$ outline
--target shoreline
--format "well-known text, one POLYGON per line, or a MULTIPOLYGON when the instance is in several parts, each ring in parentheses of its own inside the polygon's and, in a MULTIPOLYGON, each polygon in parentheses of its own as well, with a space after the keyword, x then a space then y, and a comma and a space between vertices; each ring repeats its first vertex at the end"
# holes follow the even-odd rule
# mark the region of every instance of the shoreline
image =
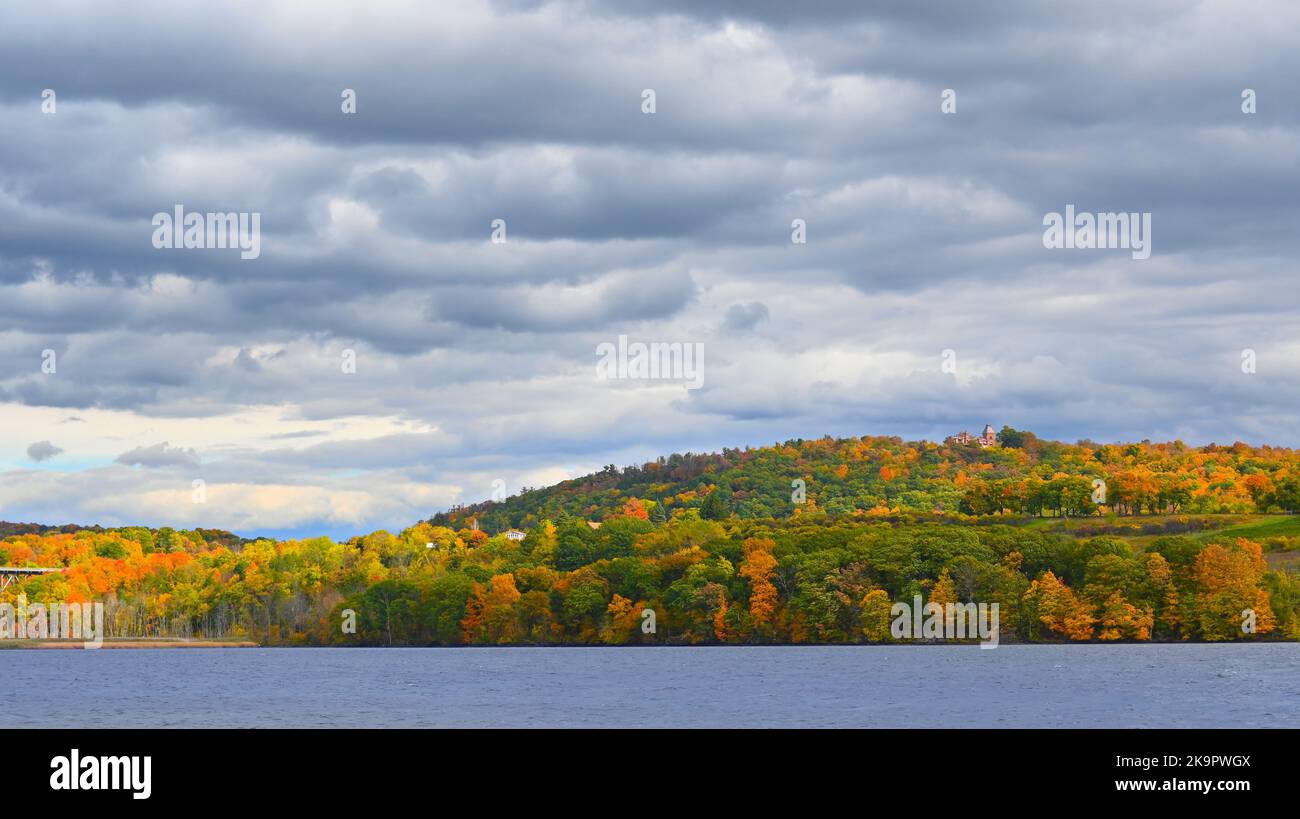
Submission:
MULTIPOLYGON (((437 650, 519 648, 541 650, 555 648, 612 649, 629 648, 698 648, 702 649, 808 647, 840 648, 907 647, 951 647, 955 646, 978 647, 979 642, 963 641, 913 641, 886 643, 774 643, 732 644, 634 643, 614 645, 570 644, 563 643, 544 645, 522 643, 495 645, 460 645, 456 646, 401 644, 309 645, 265 645, 251 641, 215 640, 150 639, 105 640, 97 649, 88 649, 81 640, 0 639, 0 650, 69 650, 227 648, 340 649, 432 649, 437 650)), ((998 646, 1110 646, 1153 645, 1259 645, 1294 644, 1300 641, 1284 639, 1265 639, 1236 641, 1194 641, 1172 640, 1150 641, 1083 641, 1037 642, 1003 641, 998 646)))
POLYGON ((169 649, 190 648, 251 648, 262 647, 258 643, 250 641, 189 640, 173 639, 159 639, 155 640, 143 639, 104 640, 97 648, 89 649, 83 640, 0 639, 0 650, 10 649, 15 650, 29 649, 38 650, 91 650, 114 649, 152 649, 165 648, 169 649))

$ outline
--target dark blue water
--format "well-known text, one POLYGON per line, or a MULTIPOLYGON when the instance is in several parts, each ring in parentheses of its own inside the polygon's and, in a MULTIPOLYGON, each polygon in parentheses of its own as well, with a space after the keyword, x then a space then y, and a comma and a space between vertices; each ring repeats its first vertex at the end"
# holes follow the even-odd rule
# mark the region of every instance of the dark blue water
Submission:
POLYGON ((0 676, 8 693, 0 713, 0 726, 9 727, 619 726, 930 727, 1028 726, 1033 727, 1300 727, 1300 644, 1210 645, 1004 645, 992 651, 971 647, 794 647, 624 648, 0 650, 0 676))

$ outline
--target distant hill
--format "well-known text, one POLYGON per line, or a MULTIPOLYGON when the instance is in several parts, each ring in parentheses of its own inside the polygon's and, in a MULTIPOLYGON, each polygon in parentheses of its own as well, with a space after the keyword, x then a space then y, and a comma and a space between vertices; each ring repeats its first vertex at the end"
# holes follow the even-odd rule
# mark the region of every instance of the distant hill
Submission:
MULTIPOLYGON (((177 536, 176 530, 166 527, 155 529, 140 527, 107 528, 99 525, 83 526, 75 524, 50 525, 34 523, 23 523, 0 521, 0 541, 16 535, 40 535, 75 534, 79 532, 89 532, 100 534, 107 532, 140 533, 148 533, 148 537, 136 537, 152 544, 156 540, 167 541, 177 536)), ((222 546, 232 549, 237 549, 241 546, 252 541, 225 530, 199 528, 192 530, 184 530, 184 534, 190 534, 190 540, 201 541, 211 547, 222 546)))
POLYGON ((60 568, 11 582, 0 593, 0 601, 100 601, 116 638, 192 638, 320 645, 549 645, 862 643, 911 642, 896 605, 972 606, 991 638, 1022 641, 1300 640, 1300 516, 1266 513, 1300 508, 1300 457, 1286 448, 1139 443, 1130 445, 1064 444, 1005 428, 1000 435, 935 443, 876 437, 787 441, 770 447, 672 456, 630 469, 613 468, 497 502, 455 509, 396 533, 380 531, 338 542, 328 538, 242 540, 224 531, 129 527, 105 530, 9 524, 28 531, 0 539, 0 565, 60 568))
POLYGON ((672 455, 622 470, 611 464, 599 472, 544 488, 529 488, 510 498, 457 507, 432 517, 431 524, 459 527, 473 521, 488 532, 531 527, 545 519, 575 516, 597 521, 625 512, 629 502, 641 501, 653 520, 669 519, 675 510, 696 508, 705 519, 779 519, 820 511, 834 517, 889 513, 1074 516, 1113 512, 1121 514, 1300 512, 1300 455, 1291 449, 1245 445, 1190 447, 1178 441, 1168 443, 1100 444, 1084 440, 1073 444, 1039 439, 1033 433, 1003 427, 994 446, 981 445, 980 439, 939 443, 883 437, 796 439, 764 447, 672 455))
POLYGON ((29 534, 43 535, 48 534, 69 534, 84 530, 100 533, 104 531, 103 527, 97 526, 84 527, 76 524, 52 525, 33 523, 23 523, 4 521, 0 521, 0 540, 14 535, 29 534))

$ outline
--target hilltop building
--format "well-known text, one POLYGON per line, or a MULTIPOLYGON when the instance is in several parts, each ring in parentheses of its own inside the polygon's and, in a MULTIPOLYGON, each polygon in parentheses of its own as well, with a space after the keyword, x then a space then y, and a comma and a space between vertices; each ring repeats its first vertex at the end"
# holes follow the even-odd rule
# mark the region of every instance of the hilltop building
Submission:
POLYGON ((949 444, 959 444, 964 445, 975 443, 984 448, 997 446, 997 442, 996 433, 991 424, 988 424, 981 435, 977 437, 972 435, 967 431, 963 431, 945 438, 944 443, 949 444))

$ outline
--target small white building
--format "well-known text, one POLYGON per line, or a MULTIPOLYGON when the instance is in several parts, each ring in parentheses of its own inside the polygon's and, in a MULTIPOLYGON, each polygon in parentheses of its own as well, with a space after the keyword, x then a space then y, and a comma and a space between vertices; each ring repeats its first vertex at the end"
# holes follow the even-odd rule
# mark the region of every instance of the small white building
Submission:
POLYGON ((514 528, 506 530, 505 534, 507 538, 512 541, 523 541, 526 537, 526 532, 514 528))

